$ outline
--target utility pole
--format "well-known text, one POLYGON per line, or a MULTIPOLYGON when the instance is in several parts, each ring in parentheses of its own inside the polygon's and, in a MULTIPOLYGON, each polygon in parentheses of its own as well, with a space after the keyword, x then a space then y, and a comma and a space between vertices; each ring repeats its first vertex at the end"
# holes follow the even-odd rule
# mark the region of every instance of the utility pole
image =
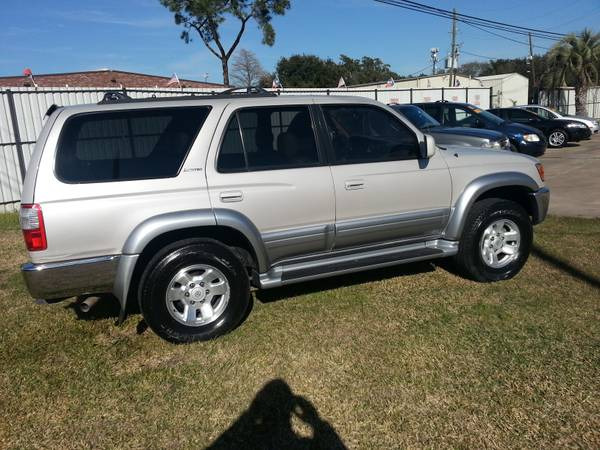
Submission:
POLYGON ((533 50, 532 37, 531 32, 528 33, 529 39, 529 59, 531 67, 531 77, 532 91, 532 95, 529 102, 533 102, 535 100, 536 90, 535 92, 536 86, 536 81, 535 72, 534 59, 533 50))
POLYGON ((457 10, 453 9, 452 24, 452 33, 451 50, 450 54, 451 62, 449 82, 449 87, 453 87, 454 83, 453 79, 455 66, 456 54, 457 53, 456 48, 456 31, 457 33, 456 24, 456 11, 457 10))

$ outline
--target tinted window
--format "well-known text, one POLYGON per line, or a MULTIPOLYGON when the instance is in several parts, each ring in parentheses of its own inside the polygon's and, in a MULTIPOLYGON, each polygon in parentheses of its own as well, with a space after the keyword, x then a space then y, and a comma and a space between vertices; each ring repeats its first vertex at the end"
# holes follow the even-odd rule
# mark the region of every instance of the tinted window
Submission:
POLYGON ((519 109, 511 109, 506 111, 509 119, 516 120, 526 120, 537 119, 538 117, 534 114, 528 111, 519 109))
POLYGON ((192 143, 207 117, 209 108, 205 107, 195 108, 167 108, 82 114, 70 118, 66 123, 60 137, 56 159, 56 175, 63 181, 73 183, 115 181, 171 177, 176 176, 192 143))
POLYGON ((333 148, 335 161, 341 163, 375 162, 380 161, 414 159, 421 155, 416 135, 394 116, 381 108, 359 105, 337 105, 335 106, 324 106, 323 110, 333 148))
POLYGON ((440 121, 438 104, 433 103, 429 103, 431 104, 419 104, 418 106, 428 114, 437 120, 440 121))
POLYGON ((428 114, 422 109, 416 106, 412 105, 393 105, 391 107, 402 114, 415 126, 420 129, 426 129, 438 126, 441 124, 438 121, 428 114))
POLYGON ((308 107, 277 107, 275 108, 257 108, 241 110, 233 116, 228 125, 221 147, 217 163, 217 169, 221 172, 232 172, 281 169, 319 165, 319 159, 312 124, 308 107))

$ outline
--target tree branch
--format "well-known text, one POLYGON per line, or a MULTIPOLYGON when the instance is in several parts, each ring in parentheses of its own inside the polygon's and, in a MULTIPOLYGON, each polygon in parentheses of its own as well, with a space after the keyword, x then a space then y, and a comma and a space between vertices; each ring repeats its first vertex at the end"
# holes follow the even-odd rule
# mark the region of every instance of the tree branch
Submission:
POLYGON ((243 19, 242 20, 242 25, 236 37, 236 38, 231 47, 227 53, 227 58, 229 58, 234 51, 235 49, 238 45, 245 30, 245 28, 247 21, 251 18, 251 14, 243 19))

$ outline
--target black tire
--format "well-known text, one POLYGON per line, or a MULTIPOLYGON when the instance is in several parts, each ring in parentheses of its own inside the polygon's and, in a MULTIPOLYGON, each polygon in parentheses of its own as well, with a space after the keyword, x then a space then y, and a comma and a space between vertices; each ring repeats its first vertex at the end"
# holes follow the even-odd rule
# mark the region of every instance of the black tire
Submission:
POLYGON ((491 198, 476 202, 472 207, 466 220, 460 241, 458 254, 453 257, 454 264, 460 273, 470 279, 481 282, 493 282, 512 278, 521 270, 528 258, 531 248, 533 233, 531 221, 527 213, 522 206, 514 202, 496 198, 491 198), (494 222, 501 219, 508 219, 518 226, 521 238, 518 254, 516 258, 505 266, 500 268, 494 268, 485 263, 482 254, 480 247, 482 236, 487 227, 494 222))
POLYGON ((553 148, 557 148, 564 147, 568 142, 569 137, 566 131, 562 129, 554 129, 556 130, 552 130, 548 136, 548 146, 553 148), (551 138, 553 134, 558 134, 562 136, 562 143, 560 144, 552 144, 552 142, 551 138))
POLYGON ((212 339, 231 331, 242 321, 249 306, 250 296, 248 274, 242 262, 228 247, 216 241, 207 239, 187 239, 168 246, 156 254, 148 264, 141 278, 138 293, 141 312, 148 325, 156 334, 170 342, 181 343, 212 339), (219 270, 225 277, 229 285, 229 299, 224 310, 215 321, 199 326, 189 326, 176 321, 167 308, 166 293, 172 278, 181 270, 189 266, 198 264, 209 265, 219 270))

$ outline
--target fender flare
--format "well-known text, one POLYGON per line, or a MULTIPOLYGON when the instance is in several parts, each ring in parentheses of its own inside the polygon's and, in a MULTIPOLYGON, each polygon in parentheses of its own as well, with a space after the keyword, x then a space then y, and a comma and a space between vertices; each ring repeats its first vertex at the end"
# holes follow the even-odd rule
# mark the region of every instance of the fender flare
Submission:
POLYGON ((121 306, 121 313, 119 317, 119 322, 123 322, 125 315, 125 310, 131 281, 139 256, 147 245, 155 238, 165 233, 182 229, 209 226, 222 226, 234 229, 244 235, 254 250, 260 272, 267 272, 270 263, 260 232, 248 217, 237 211, 226 209, 198 209, 192 210, 171 212, 150 217, 135 227, 125 242, 119 262, 113 287, 113 293, 119 301, 121 306))
POLYGON ((476 199, 486 192, 494 188, 515 186, 524 187, 534 192, 540 188, 538 184, 533 178, 526 174, 519 172, 500 172, 481 176, 471 181, 465 188, 459 197, 452 209, 449 221, 444 232, 444 238, 450 240, 459 240, 469 212, 476 199))

